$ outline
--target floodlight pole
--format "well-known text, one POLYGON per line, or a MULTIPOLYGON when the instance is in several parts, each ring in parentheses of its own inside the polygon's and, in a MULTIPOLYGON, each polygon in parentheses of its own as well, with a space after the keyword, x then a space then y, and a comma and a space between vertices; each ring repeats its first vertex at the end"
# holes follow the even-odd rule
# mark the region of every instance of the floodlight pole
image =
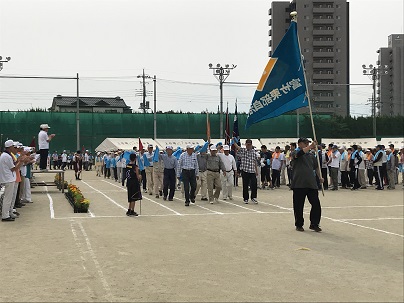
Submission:
POLYGON ((156 120, 157 122, 156 107, 156 76, 155 74, 153 78, 154 86, 154 140, 156 140, 157 136, 157 125, 156 120))
POLYGON ((79 73, 77 73, 76 78, 76 84, 77 88, 76 95, 77 98, 76 103, 76 128, 77 146, 77 150, 80 150, 80 122, 79 103, 79 73))
POLYGON ((232 64, 232 66, 228 65, 227 63, 224 67, 219 64, 217 64, 214 68, 212 63, 209 64, 209 69, 213 70, 213 74, 219 82, 220 86, 220 114, 220 132, 219 136, 221 139, 224 134, 223 131, 223 84, 230 74, 231 70, 237 67, 237 65, 232 64))

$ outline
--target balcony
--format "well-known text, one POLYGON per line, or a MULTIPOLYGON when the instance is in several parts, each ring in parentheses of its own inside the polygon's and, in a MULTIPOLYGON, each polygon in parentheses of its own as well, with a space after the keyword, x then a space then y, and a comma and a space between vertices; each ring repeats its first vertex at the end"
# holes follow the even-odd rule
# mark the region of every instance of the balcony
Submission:
POLYGON ((333 35, 335 34, 335 30, 331 29, 332 30, 328 30, 324 29, 326 30, 313 30, 313 35, 325 36, 328 35, 333 35))
POLYGON ((315 7, 313 7, 313 13, 333 13, 335 12, 335 8, 331 7, 332 8, 325 7, 321 8, 315 7))
POLYGON ((336 86, 325 84, 311 84, 313 92, 314 91, 334 91, 334 87, 336 86))
POLYGON ((312 77, 313 75, 313 80, 332 80, 336 77, 335 76, 334 74, 329 74, 323 73, 325 74, 313 74, 312 77))
POLYGON ((335 21, 333 20, 335 19, 313 19, 313 25, 333 25, 335 21))
POLYGON ((316 57, 328 57, 326 58, 334 57, 335 53, 333 52, 313 52, 313 58, 316 57))
POLYGON ((336 99, 332 96, 313 96, 312 99, 316 102, 334 102, 335 100, 336 99))
POLYGON ((335 63, 313 63, 313 68, 333 68, 335 67, 335 63))
POLYGON ((335 41, 313 41, 313 46, 333 46, 335 45, 335 41))

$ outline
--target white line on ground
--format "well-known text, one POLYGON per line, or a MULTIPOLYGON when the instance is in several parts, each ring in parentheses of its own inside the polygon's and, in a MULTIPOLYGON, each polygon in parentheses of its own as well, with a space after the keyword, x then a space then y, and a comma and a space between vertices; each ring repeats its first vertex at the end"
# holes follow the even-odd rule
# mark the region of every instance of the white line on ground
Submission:
POLYGON ((102 195, 114 204, 119 207, 125 210, 127 210, 127 209, 118 203, 114 200, 110 198, 110 197, 106 195, 102 192, 96 189, 87 183, 88 182, 82 181, 82 183, 83 183, 95 191, 101 194, 102 195))
POLYGON ((90 209, 88 209, 88 213, 90 217, 95 217, 94 213, 92 213, 90 209))
POLYGON ((387 220, 403 220, 404 218, 402 217, 387 217, 383 218, 365 218, 349 219, 339 219, 342 221, 370 221, 387 220))
POLYGON ((230 202, 220 199, 218 201, 226 203, 237 207, 251 211, 258 213, 261 213, 261 211, 259 211, 249 208, 243 206, 230 202))
MULTIPOLYGON (((114 301, 109 284, 106 280, 103 272, 94 250, 92 248, 89 238, 84 229, 81 222, 76 222, 73 220, 71 220, 71 228, 76 244, 79 249, 81 256, 82 260, 85 261, 85 253, 89 253, 94 264, 102 285, 106 293, 106 297, 109 302, 114 301), (78 236, 74 226, 76 224, 79 226, 81 233, 84 238, 87 247, 87 251, 84 251, 81 244, 78 236)), ((86 267, 82 263, 83 269, 87 271, 86 267)), ((91 276, 91 273, 88 274, 91 276)))
MULTIPOLYGON (((55 217, 53 205, 53 200, 49 193, 48 194, 48 190, 47 186, 44 186, 45 191, 47 196, 49 200, 50 215, 51 219, 54 219, 55 217)), ((45 183, 44 180, 43 183, 45 183)))
MULTIPOLYGON (((177 215, 181 216, 182 214, 164 205, 153 200, 142 195, 142 198, 159 205, 164 208, 168 210, 169 210, 177 215)), ((120 188, 122 191, 126 191, 126 190, 112 183, 105 180, 102 180, 102 181, 107 183, 113 186, 120 188)))
MULTIPOLYGON (((346 221, 344 221, 340 219, 336 219, 328 217, 322 215, 321 218, 327 219, 336 222, 338 222, 351 225, 354 226, 363 228, 380 232, 387 234, 398 236, 404 238, 404 235, 399 234, 383 230, 370 227, 361 225, 346 221)), ((264 202, 259 202, 265 204, 285 210, 290 210, 288 211, 293 212, 293 208, 287 208, 277 205, 264 202)), ((306 215, 309 212, 305 212, 306 215)))
POLYGON ((353 208, 384 208, 399 207, 403 207, 403 205, 368 205, 369 206, 364 205, 362 206, 325 206, 323 207, 322 205, 322 209, 343 209, 348 208, 346 209, 353 208))
MULTIPOLYGON (((190 203, 190 205, 193 205, 208 211, 213 213, 223 215, 223 213, 222 212, 218 212, 207 208, 196 204, 190 203)), ((184 200, 176 197, 173 198, 180 201, 183 201, 184 203, 184 200)))

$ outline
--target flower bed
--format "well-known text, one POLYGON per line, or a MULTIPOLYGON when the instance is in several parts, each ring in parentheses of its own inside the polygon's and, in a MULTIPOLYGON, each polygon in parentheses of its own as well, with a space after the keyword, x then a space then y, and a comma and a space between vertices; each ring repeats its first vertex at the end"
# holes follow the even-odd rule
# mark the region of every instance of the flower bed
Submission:
MULTIPOLYGON (((61 189, 62 188, 61 184, 62 182, 59 174, 56 174, 54 179, 54 183, 56 184, 58 189, 61 189)), ((64 189, 67 189, 68 187, 68 182, 66 181, 64 181, 64 189)))
POLYGON ((90 202, 87 198, 86 200, 83 195, 77 186, 72 184, 68 184, 67 188, 68 190, 66 194, 65 192, 65 195, 67 199, 73 208, 75 213, 87 213, 88 211, 89 206, 90 202))

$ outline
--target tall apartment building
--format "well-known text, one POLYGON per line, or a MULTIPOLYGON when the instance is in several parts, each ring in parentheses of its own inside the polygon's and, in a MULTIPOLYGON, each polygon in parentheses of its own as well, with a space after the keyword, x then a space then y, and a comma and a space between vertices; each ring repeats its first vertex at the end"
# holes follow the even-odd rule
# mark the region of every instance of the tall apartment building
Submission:
MULTIPOLYGON (((270 38, 269 45, 269 57, 277 46, 288 28, 290 23, 290 11, 297 11, 298 34, 302 53, 304 57, 306 76, 314 114, 334 114, 344 116, 349 116, 349 86, 344 84, 349 84, 349 3, 345 0, 293 0, 292 2, 280 1, 273 1, 269 13, 270 17, 269 22, 270 29, 269 34, 270 38)), ((308 109, 300 109, 301 112, 308 109)))
POLYGON ((377 104, 378 114, 384 116, 392 116, 399 115, 404 116, 404 34, 393 34, 388 37, 388 47, 381 48, 377 51, 379 54, 377 64, 378 71, 377 94, 377 104))

